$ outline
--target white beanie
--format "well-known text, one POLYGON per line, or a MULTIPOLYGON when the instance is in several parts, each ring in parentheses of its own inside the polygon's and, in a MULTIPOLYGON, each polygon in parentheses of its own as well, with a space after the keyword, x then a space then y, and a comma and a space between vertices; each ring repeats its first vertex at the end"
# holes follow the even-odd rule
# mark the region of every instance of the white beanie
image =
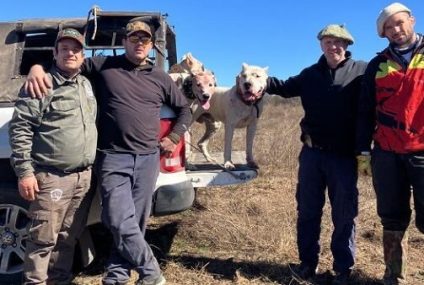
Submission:
POLYGON ((395 2, 386 7, 382 10, 381 10, 377 20, 377 27, 378 35, 383 38, 384 36, 384 25, 387 19, 391 16, 397 13, 402 12, 406 12, 410 14, 411 14, 411 10, 402 4, 397 2, 395 2))

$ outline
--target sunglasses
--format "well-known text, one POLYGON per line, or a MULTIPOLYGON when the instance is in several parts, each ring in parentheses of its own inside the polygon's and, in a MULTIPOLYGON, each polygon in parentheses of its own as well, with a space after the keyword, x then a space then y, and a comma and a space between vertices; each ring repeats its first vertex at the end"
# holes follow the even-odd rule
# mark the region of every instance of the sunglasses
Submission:
POLYGON ((139 42, 140 42, 144 45, 151 43, 151 38, 147 36, 135 35, 130 35, 132 36, 128 36, 127 38, 131 43, 135 44, 139 42))

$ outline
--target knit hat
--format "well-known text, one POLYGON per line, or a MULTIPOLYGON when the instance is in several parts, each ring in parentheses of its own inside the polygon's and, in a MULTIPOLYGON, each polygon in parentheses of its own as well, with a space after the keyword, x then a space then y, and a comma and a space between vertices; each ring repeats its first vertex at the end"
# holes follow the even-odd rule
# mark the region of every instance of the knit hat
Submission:
POLYGON ((72 28, 66 28, 62 30, 58 33, 55 43, 55 46, 57 46, 58 42, 61 40, 66 38, 76 40, 84 49, 85 45, 85 39, 83 35, 77 30, 72 28))
POLYGON ((353 44, 354 40, 352 36, 345 27, 344 25, 334 24, 330 24, 324 28, 318 33, 317 37, 320 41, 323 37, 328 36, 339 38, 340 38, 348 42, 349 45, 353 44))
POLYGON ((397 13, 402 12, 406 12, 410 14, 411 14, 411 10, 402 4, 397 2, 395 2, 386 7, 382 10, 381 10, 377 20, 377 27, 378 35, 383 38, 384 36, 384 25, 388 18, 397 13))

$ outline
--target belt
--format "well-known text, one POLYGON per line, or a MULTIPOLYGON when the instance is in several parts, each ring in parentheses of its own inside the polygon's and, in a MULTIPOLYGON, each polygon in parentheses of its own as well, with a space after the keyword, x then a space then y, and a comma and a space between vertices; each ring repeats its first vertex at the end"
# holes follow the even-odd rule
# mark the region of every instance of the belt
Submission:
POLYGON ((93 167, 90 166, 87 166, 83 167, 78 167, 74 169, 70 170, 66 171, 68 170, 63 170, 62 169, 63 173, 68 174, 81 172, 89 170, 93 167))
POLYGON ((328 147, 324 147, 316 144, 308 134, 303 134, 303 143, 307 146, 311 148, 315 148, 321 150, 330 150, 330 148, 328 147))
POLYGON ((59 173, 64 174, 68 174, 77 173, 89 170, 93 167, 91 166, 78 167, 71 170, 63 170, 55 167, 49 166, 43 166, 37 165, 36 168, 44 171, 51 172, 59 173))

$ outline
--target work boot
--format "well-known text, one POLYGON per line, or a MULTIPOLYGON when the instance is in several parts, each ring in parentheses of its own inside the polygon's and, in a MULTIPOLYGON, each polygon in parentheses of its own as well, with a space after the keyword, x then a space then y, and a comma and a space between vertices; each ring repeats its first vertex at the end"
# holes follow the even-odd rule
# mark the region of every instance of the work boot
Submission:
POLYGON ((137 285, 165 285, 166 283, 166 281, 163 275, 161 273, 157 278, 149 279, 142 279, 137 281, 136 284, 137 285))
POLYGON ((308 280, 314 277, 316 277, 315 276, 317 272, 317 268, 312 266, 307 265, 307 264, 302 263, 300 264, 295 264, 291 266, 292 274, 293 278, 303 281, 304 280, 308 280))
POLYGON ((383 230, 383 237, 384 259, 386 267, 383 282, 384 285, 395 285, 406 284, 406 265, 407 261, 408 239, 408 235, 406 231, 393 231, 383 230))
POLYGON ((336 275, 335 275, 333 280, 331 284, 332 285, 348 285, 349 283, 350 276, 351 272, 349 269, 348 271, 340 272, 336 272, 336 275))

